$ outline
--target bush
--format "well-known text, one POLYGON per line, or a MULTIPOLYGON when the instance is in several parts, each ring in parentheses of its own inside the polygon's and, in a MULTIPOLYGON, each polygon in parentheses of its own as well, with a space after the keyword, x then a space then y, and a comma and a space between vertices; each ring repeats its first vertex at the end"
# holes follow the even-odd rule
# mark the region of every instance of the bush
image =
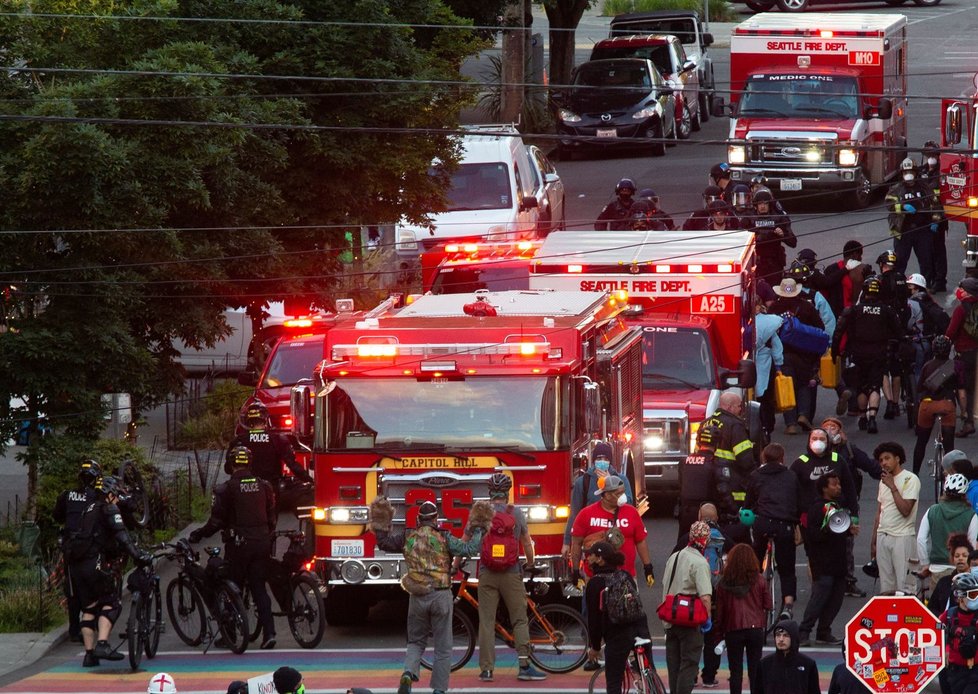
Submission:
MULTIPOLYGON (((696 10, 703 14, 704 6, 703 0, 604 0, 602 11, 602 16, 614 16, 622 13, 661 10, 696 10)), ((727 22, 736 20, 737 15, 729 3, 724 0, 710 0, 709 5, 709 21, 727 22)))
POLYGON ((214 449, 226 447, 233 437, 240 410, 248 396, 253 392, 252 388, 242 386, 232 381, 217 381, 210 392, 194 406, 190 417, 182 426, 176 437, 176 448, 182 450, 200 448, 209 448, 214 449))
POLYGON ((0 588, 0 633, 11 633, 45 631, 65 621, 64 609, 61 603, 62 594, 48 584, 40 566, 22 559, 18 561, 6 560, 0 563, 0 572, 3 576, 2 588, 0 588))

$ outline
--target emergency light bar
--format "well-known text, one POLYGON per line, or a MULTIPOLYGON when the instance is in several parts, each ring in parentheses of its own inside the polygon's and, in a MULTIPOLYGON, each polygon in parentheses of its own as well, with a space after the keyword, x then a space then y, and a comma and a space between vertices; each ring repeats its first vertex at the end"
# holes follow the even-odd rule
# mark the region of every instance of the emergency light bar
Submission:
MULTIPOLYGON (((552 348, 548 341, 520 341, 503 343, 442 343, 420 344, 375 344, 337 345, 332 348, 331 359, 338 362, 350 357, 370 358, 419 357, 459 355, 544 356, 555 360, 562 357, 562 348, 552 348)), ((452 370, 441 365, 437 368, 426 369, 423 363, 420 370, 452 370)))
MULTIPOLYGON (((740 263, 704 264, 669 264, 649 262, 644 263, 633 263, 627 266, 631 274, 647 273, 662 274, 707 274, 740 273, 740 263)), ((593 266, 574 264, 565 266, 549 265, 544 265, 542 261, 537 261, 535 268, 537 272, 545 273, 549 272, 563 274, 609 274, 621 272, 626 264, 622 263, 616 266, 600 265, 593 266)))

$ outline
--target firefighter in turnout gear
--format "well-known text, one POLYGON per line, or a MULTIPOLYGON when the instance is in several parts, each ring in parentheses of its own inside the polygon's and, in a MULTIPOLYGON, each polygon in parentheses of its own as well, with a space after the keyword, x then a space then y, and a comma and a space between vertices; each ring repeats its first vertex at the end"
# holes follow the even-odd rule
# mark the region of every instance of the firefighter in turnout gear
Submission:
POLYGON ((908 157, 899 164, 902 180, 890 188, 885 199, 889 211, 888 220, 891 235, 895 236, 896 270, 904 275, 912 252, 916 254, 921 271, 930 286, 934 278, 933 257, 933 237, 938 231, 942 215, 934 198, 933 188, 924 180, 919 178, 915 162, 908 157))
POLYGON ((742 417, 744 406, 742 397, 737 392, 727 391, 720 395, 718 410, 701 427, 714 427, 718 431, 714 436, 717 487, 716 496, 720 520, 720 528, 726 538, 735 542, 747 542, 747 528, 739 522, 739 511, 745 501, 750 475, 756 467, 753 446, 748 433, 746 424, 742 417))
POLYGON ((692 523, 698 520, 701 505, 705 502, 717 503, 717 478, 716 445, 720 432, 719 428, 712 424, 712 420, 707 420, 699 429, 696 436, 697 450, 689 454, 679 468, 680 484, 679 537, 686 535, 692 523))
POLYGON ((221 529, 226 553, 235 580, 240 585, 248 585, 254 598, 263 632, 262 649, 275 648, 276 636, 269 595, 266 590, 273 537, 276 525, 275 494, 269 482, 257 476, 252 468, 253 462, 252 453, 247 447, 239 446, 231 450, 230 455, 234 468, 230 479, 216 487, 213 495, 210 518, 204 526, 189 533, 190 543, 197 543, 221 529))
POLYGON ((933 192, 934 208, 939 216, 937 232, 932 235, 933 241, 932 251, 934 272, 932 277, 928 278, 929 282, 928 290, 935 293, 945 292, 947 285, 947 258, 946 239, 948 231, 948 220, 943 208, 939 203, 940 197, 940 170, 939 159, 940 149, 936 141, 930 140, 923 145, 923 159, 919 167, 919 179, 933 192))
POLYGON ((82 608, 80 627, 85 649, 83 667, 99 666, 101 660, 122 660, 124 656, 111 648, 108 641, 111 631, 121 612, 120 596, 122 568, 127 554, 139 565, 150 565, 153 556, 137 549, 129 535, 117 504, 124 495, 124 489, 120 480, 113 476, 102 476, 94 486, 98 497, 82 512, 78 528, 65 543, 65 555, 68 562, 68 572, 82 608))
MULTIPOLYGON (((101 465, 95 460, 85 460, 81 465, 78 476, 78 484, 75 488, 63 491, 58 497, 52 514, 54 520, 62 526, 59 542, 63 552, 66 550, 66 542, 79 530, 82 516, 87 508, 100 497, 95 489, 101 474, 101 465)), ((73 641, 82 641, 79 621, 81 606, 76 588, 73 584, 66 561, 66 575, 63 585, 66 598, 69 624, 69 638, 73 641)))

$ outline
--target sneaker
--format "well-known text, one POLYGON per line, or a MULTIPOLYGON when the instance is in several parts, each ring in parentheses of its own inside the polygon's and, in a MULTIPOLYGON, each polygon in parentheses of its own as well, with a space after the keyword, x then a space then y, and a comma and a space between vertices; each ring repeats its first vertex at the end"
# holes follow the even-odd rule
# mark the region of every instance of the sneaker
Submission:
POLYGON ((798 418, 797 423, 803 431, 808 432, 812 431, 813 427, 811 423, 805 415, 800 415, 798 418))
POLYGON ((92 653, 96 659, 103 659, 111 661, 119 661, 125 658, 123 654, 117 651, 113 651, 107 640, 100 640, 97 643, 92 653))
POLYGON ((836 407, 836 415, 841 417, 847 413, 849 405, 849 402, 852 396, 852 391, 848 389, 844 389, 840 395, 836 407))
POLYGON ((868 434, 874 434, 878 433, 878 427, 877 422, 875 417, 869 417, 867 423, 866 430, 868 434))
POLYGON ((704 679, 700 687, 708 689, 714 689, 719 687, 719 682, 715 679, 711 681, 704 679))
POLYGON ((867 416, 863 415, 858 418, 858 426, 859 430, 866 431, 868 426, 868 421, 867 416))
POLYGON ((863 598, 867 597, 867 593, 859 587, 857 583, 851 581, 847 586, 846 590, 845 595, 851 597, 863 598))
POLYGON ((270 650, 275 648, 276 644, 276 635, 272 633, 272 635, 265 637, 260 646, 261 650, 270 650))
POLYGON ((584 664, 582 669, 587 672, 591 672, 599 670, 602 666, 600 661, 594 660, 595 661, 589 660, 584 664))
POLYGON ((492 670, 486 669, 481 671, 479 676, 479 680, 485 682, 493 682, 493 674, 492 670))
POLYGON ((831 633, 830 633, 816 637, 816 642, 820 644, 831 645, 840 645, 843 643, 843 639, 831 633))
POLYGON ((397 694, 411 694, 413 681, 413 675, 409 672, 405 671, 400 678, 397 694))
POLYGON ((95 656, 93 652, 86 652, 83 661, 82 666, 86 668, 94 667, 98 667, 100 664, 99 658, 95 656))
POLYGON ((537 670, 532 664, 529 663, 525 666, 521 666, 516 679, 523 681, 538 681, 547 679, 547 675, 537 670))
POLYGON ((797 424, 790 424, 785 427, 784 433, 788 435, 797 435, 801 433, 801 427, 797 424))
POLYGON ((782 609, 779 615, 778 621, 782 621, 791 620, 793 617, 793 605, 782 605, 782 609))

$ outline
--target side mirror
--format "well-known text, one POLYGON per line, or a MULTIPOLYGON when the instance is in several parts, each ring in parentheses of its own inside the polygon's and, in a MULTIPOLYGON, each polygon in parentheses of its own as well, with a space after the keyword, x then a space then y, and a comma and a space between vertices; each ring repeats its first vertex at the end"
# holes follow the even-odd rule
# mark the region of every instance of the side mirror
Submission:
POLYGON ((754 444, 755 459, 758 457, 758 453, 770 441, 766 431, 763 426, 760 414, 760 403, 753 401, 749 401, 745 403, 745 417, 747 424, 748 432, 748 436, 754 444))
POLYGON ((944 117, 944 139, 948 145, 960 144, 962 137, 962 110, 959 104, 956 103, 951 105, 945 110, 944 117))
POLYGON ((711 115, 715 117, 723 117, 728 115, 726 105, 723 97, 718 96, 714 96, 713 101, 712 99, 711 115))
POLYGON ((750 359, 742 359, 739 363, 738 369, 739 375, 739 380, 738 385, 742 388, 752 388, 756 385, 757 377, 756 367, 754 361, 750 359))
POLYGON ((714 42, 714 38, 712 33, 707 32, 702 34, 701 41, 703 47, 705 48, 711 46, 714 42))
POLYGON ((893 109, 892 102, 890 99, 884 98, 880 98, 876 111, 875 116, 877 118, 886 120, 891 118, 893 109))
POLYGON ((600 397, 600 392, 598 384, 593 382, 585 382, 582 384, 585 415, 585 427, 589 433, 598 432, 601 427, 601 419, 600 412, 601 408, 600 397))
POLYGON ((696 69, 696 63, 691 60, 687 60, 682 66, 681 72, 687 72, 696 69))
POLYGON ((549 185, 557 183, 561 180, 559 176, 555 173, 547 173, 544 177, 545 184, 549 185))
POLYGON ((313 394, 311 379, 303 379, 291 388, 290 395, 290 410, 293 422, 293 431, 297 437, 308 437, 312 432, 312 419, 310 415, 311 409, 310 405, 313 394))
POLYGON ((520 206, 521 211, 524 211, 540 207, 539 206, 539 201, 535 197, 531 196, 524 196, 521 201, 520 206))
POLYGON ((255 387, 258 383, 258 373, 253 370, 238 372, 237 380, 240 385, 248 387, 255 387))

